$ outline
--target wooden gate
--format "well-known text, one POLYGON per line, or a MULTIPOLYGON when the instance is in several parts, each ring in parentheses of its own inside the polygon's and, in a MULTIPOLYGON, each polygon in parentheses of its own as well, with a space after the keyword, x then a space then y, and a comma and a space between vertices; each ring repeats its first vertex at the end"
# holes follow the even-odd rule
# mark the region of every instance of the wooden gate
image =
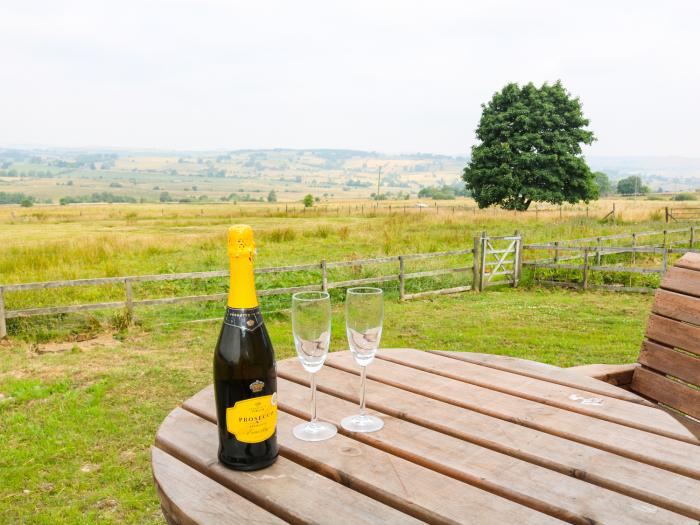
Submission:
POLYGON ((666 223, 668 223, 672 220, 675 222, 683 222, 700 220, 700 207, 695 207, 673 208, 665 207, 665 213, 666 223))
POLYGON ((484 231, 480 239, 480 256, 479 291, 483 291, 487 286, 506 285, 517 286, 520 279, 522 258, 522 238, 517 230, 513 236, 487 236, 484 231))

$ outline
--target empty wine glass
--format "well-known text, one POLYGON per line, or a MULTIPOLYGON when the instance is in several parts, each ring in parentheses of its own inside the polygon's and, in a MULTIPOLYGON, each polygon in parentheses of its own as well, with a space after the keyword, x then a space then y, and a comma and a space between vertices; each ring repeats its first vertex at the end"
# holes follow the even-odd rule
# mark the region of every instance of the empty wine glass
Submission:
POLYGON ((292 324, 295 346, 298 357, 304 369, 311 374, 311 421, 294 426, 293 435, 303 441, 321 441, 333 437, 337 432, 337 428, 332 424, 317 420, 316 401, 316 385, 315 374, 322 368, 329 350, 331 330, 331 309, 329 293, 324 292, 302 292, 292 295, 292 324))
POLYGON ((341 422, 342 427, 349 431, 360 432, 371 432, 379 430, 385 425, 380 418, 367 414, 365 408, 366 368, 373 360, 380 343, 383 323, 383 292, 380 288, 364 287, 347 289, 345 308, 346 312, 346 333, 351 352, 356 362, 361 368, 361 383, 360 410, 359 414, 344 418, 341 422))

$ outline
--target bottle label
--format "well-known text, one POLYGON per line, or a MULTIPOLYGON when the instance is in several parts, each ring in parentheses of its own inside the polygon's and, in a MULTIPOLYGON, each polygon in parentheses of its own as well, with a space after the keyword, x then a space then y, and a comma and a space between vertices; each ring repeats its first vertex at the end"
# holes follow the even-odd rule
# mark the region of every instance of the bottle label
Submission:
POLYGON ((277 409, 276 394, 272 394, 236 402, 234 406, 226 409, 226 417, 227 430, 236 437, 238 441, 246 443, 258 443, 268 439, 275 433, 277 417, 277 409))
POLYGON ((261 314, 259 308, 241 309, 243 308, 234 308, 228 307, 224 319, 224 324, 238 328, 242 330, 253 331, 260 327, 263 323, 263 319, 261 314))

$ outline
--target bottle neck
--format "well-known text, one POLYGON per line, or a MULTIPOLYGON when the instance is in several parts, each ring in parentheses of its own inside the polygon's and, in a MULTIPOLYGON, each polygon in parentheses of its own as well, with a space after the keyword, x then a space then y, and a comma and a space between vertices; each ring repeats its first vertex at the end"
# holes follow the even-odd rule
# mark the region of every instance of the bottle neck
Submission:
POLYGON ((258 307, 258 301, 256 293, 254 278, 252 258, 244 256, 235 256, 230 258, 230 283, 228 299, 227 303, 230 308, 245 309, 249 309, 258 307))

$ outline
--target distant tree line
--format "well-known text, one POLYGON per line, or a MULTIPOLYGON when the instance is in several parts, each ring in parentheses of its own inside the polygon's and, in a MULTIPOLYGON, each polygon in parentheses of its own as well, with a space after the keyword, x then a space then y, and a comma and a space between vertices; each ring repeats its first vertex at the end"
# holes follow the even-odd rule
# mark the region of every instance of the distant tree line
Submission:
POLYGON ((44 171, 40 170, 35 170, 19 171, 16 169, 10 169, 8 170, 0 170, 0 177, 8 177, 12 178, 16 177, 41 178, 52 178, 57 175, 49 170, 44 171))
POLYGON ((23 193, 16 193, 0 192, 0 204, 22 204, 26 202, 30 202, 30 207, 36 200, 33 196, 27 195, 23 193))
POLYGON ((117 195, 107 192, 96 192, 90 195, 76 196, 68 196, 60 198, 59 203, 62 205, 77 203, 134 203, 138 202, 136 198, 129 196, 117 195))

